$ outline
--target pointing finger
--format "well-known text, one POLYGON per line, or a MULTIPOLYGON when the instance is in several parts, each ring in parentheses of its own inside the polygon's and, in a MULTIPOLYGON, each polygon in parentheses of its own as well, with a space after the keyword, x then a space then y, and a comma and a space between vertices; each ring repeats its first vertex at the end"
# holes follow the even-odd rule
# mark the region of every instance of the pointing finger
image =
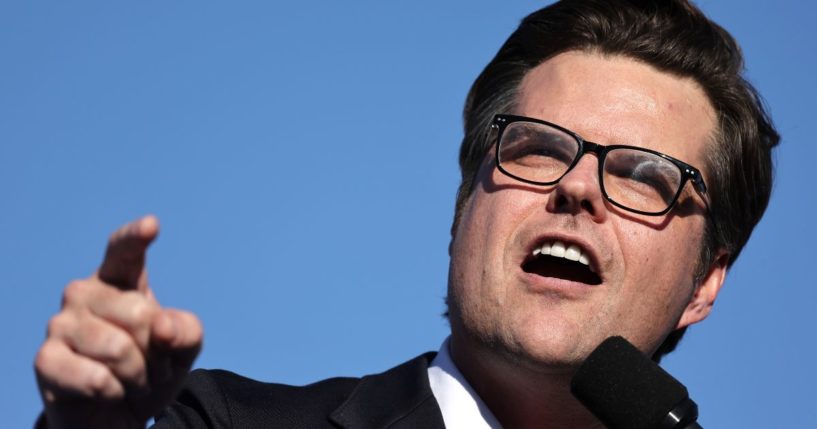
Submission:
POLYGON ((124 226, 111 235, 103 262, 98 271, 98 277, 104 282, 125 289, 136 289, 144 291, 148 288, 144 268, 146 250, 158 234, 159 228, 158 220, 155 216, 149 215, 124 226))

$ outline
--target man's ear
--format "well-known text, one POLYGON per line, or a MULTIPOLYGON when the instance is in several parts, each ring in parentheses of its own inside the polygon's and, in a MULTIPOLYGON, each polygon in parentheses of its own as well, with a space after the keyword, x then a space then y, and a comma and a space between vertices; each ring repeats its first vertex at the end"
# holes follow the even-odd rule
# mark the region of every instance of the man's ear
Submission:
POLYGON ((694 292, 675 329, 680 329, 701 321, 707 317, 711 311, 717 296, 726 278, 729 255, 724 249, 719 249, 716 257, 709 267, 707 272, 694 292))

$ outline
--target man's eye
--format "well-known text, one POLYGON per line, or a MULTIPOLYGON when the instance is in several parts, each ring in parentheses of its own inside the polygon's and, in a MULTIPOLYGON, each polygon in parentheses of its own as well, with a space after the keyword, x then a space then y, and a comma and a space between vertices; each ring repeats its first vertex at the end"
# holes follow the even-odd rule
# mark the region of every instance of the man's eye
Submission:
POLYGON ((667 203, 671 201, 678 187, 666 177, 658 173, 654 172, 650 174, 639 174, 632 176, 629 178, 641 187, 645 189, 645 191, 667 203))
POLYGON ((562 142, 546 140, 544 142, 541 138, 534 141, 517 142, 508 146, 502 153, 504 161, 513 162, 526 165, 534 165, 538 163, 551 163, 570 164, 575 156, 575 152, 569 145, 562 142))
POLYGON ((642 157, 636 161, 633 157, 619 157, 610 158, 605 164, 605 172, 609 182, 613 182, 622 191, 638 194, 650 199, 670 202, 677 192, 680 179, 680 175, 675 167, 662 159, 650 157, 646 158, 642 157))

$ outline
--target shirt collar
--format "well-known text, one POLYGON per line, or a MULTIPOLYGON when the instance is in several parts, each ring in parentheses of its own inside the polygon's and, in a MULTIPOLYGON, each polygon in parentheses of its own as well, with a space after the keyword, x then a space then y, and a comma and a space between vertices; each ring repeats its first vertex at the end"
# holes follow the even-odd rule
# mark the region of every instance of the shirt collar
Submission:
POLYGON ((431 390, 438 403, 447 429, 501 429, 502 427, 485 404, 473 389, 454 363, 449 352, 450 337, 443 342, 437 355, 428 368, 428 374, 431 390))

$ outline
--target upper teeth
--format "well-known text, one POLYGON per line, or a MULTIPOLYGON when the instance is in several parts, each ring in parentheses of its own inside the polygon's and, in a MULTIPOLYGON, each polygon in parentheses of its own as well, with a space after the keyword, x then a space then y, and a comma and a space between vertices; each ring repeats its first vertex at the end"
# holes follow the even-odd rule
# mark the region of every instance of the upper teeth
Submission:
POLYGON ((573 261, 577 261, 591 268, 589 265, 589 259, 587 255, 579 246, 572 244, 568 246, 564 243, 560 241, 554 241, 551 243, 546 243, 540 247, 533 250, 533 255, 535 256, 541 254, 564 258, 573 261))

